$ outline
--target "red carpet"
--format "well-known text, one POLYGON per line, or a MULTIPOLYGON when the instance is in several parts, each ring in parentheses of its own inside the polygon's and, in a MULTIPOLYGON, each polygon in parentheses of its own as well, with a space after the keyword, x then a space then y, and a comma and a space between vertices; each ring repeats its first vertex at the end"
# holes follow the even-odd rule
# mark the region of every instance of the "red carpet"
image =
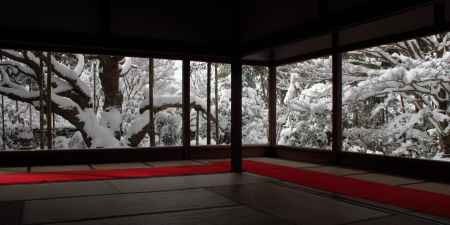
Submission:
MULTIPOLYGON (((434 215, 450 218, 450 196, 446 195, 377 183, 312 171, 260 162, 248 160, 244 160, 244 168, 249 172, 291 182, 297 184, 353 197, 360 198, 392 205, 434 215)), ((18 173, 4 174, 0 174, 0 184, 13 184, 34 183, 83 180, 93 180, 138 177, 167 176, 229 172, 230 166, 228 162, 216 162, 206 165, 184 166, 158 167, 154 168, 121 169, 105 170, 54 172, 18 173)))
POLYGON ((158 167, 152 168, 113 169, 103 170, 66 171, 54 172, 10 173, 0 174, 0 184, 21 184, 40 183, 51 182, 74 181, 103 180, 107 179, 144 177, 167 176, 199 174, 217 173, 230 172, 230 165, 226 162, 215 162, 207 165, 179 166, 158 167))
POLYGON ((431 192, 416 190, 408 188, 388 185, 329 174, 318 172, 305 170, 284 166, 270 164, 266 163, 247 160, 245 163, 245 169, 250 172, 257 174, 291 182, 301 185, 315 188, 352 197, 360 198, 410 209, 429 214, 450 218, 450 196, 431 192))

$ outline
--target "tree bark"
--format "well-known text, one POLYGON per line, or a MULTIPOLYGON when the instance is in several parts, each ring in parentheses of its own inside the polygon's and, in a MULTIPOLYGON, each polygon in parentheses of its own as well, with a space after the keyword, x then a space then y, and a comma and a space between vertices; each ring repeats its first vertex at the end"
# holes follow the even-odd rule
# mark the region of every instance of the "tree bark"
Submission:
MULTIPOLYGON (((119 63, 122 57, 103 56, 99 56, 101 61, 103 70, 99 75, 101 82, 105 100, 104 99, 103 109, 105 112, 109 112, 114 109, 121 113, 122 111, 123 96, 120 90, 119 85, 120 72, 119 63)), ((114 130, 114 136, 118 139, 120 139, 122 133, 121 128, 118 130, 114 130)), ((107 124, 107 127, 109 127, 109 124, 107 124)))
POLYGON ((50 104, 51 104, 51 93, 52 85, 51 86, 52 75, 51 53, 47 52, 47 68, 46 79, 47 77, 46 84, 46 92, 47 90, 46 97, 46 102, 45 106, 46 112, 46 119, 47 125, 46 129, 47 133, 47 148, 52 150, 53 146, 53 142, 52 115, 52 108, 50 104))
MULTIPOLYGON (((450 157, 450 134, 445 134, 447 135, 441 135, 439 141, 441 149, 444 153, 446 155, 449 157, 450 157)), ((448 105, 448 98, 449 98, 448 94, 442 87, 438 94, 439 97, 443 99, 446 99, 447 101, 439 101, 439 105, 438 108, 444 112, 447 112, 447 113, 449 117, 450 115, 450 113, 448 113, 447 110, 449 106, 448 105)), ((445 128, 450 125, 448 121, 444 121, 439 125, 444 128, 445 128)))
POLYGON ((199 115, 200 115, 198 110, 196 110, 196 145, 199 145, 199 129, 200 131, 199 126, 199 115))

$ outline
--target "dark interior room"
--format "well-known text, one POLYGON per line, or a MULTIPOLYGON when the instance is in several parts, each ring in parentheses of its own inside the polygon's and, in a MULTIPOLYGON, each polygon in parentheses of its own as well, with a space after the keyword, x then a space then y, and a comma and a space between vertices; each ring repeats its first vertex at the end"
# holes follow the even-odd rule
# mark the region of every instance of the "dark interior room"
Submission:
POLYGON ((0 105, 1 109, 0 168, 0 225, 291 225, 435 225, 450 224, 450 0, 383 0, 223 1, 140 1, 78 0, 73 2, 59 1, 19 1, 4 1, 0 15, 0 105))

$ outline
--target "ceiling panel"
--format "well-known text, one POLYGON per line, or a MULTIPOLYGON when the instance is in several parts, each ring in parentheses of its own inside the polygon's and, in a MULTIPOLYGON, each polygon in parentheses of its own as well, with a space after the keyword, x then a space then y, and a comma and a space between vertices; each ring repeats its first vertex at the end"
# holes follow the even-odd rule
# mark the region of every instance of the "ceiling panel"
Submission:
POLYGON ((58 1, 3 1, 2 3, 0 17, 0 27, 10 30, 25 31, 42 31, 57 32, 82 33, 88 33, 92 34, 100 31, 100 17, 98 11, 99 1, 78 0, 74 2, 58 1))
POLYGON ((429 6, 423 7, 408 11, 398 15, 392 16, 369 23, 352 27, 339 32, 339 45, 343 46, 360 42, 385 37, 391 35, 399 34, 433 26, 434 20, 433 6, 429 6))
POLYGON ((240 18, 241 28, 241 34, 242 42, 245 42, 271 36, 275 33, 291 29, 315 21, 319 19, 319 0, 301 1, 282 0, 272 1, 249 1, 241 1, 241 14, 240 18))

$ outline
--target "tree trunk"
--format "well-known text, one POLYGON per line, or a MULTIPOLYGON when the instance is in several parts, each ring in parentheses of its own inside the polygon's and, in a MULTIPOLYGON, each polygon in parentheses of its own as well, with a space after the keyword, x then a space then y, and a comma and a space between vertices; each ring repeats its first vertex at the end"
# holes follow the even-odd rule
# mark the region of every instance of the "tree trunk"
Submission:
MULTIPOLYGON (((450 134, 446 134, 446 135, 441 136, 439 141, 442 152, 443 151, 445 155, 450 157, 450 134)), ((449 116, 450 116, 450 112, 449 114, 447 111, 448 107, 448 93, 443 89, 442 88, 438 94, 438 96, 441 98, 446 100, 442 101, 439 101, 439 105, 438 108, 444 112, 447 112, 448 115, 449 116)), ((444 121, 440 123, 441 128, 445 128, 450 125, 449 124, 448 121, 444 121)))
POLYGON ((196 110, 196 145, 199 145, 199 112, 200 111, 196 110))
POLYGON ((51 91, 52 87, 51 83, 52 77, 51 52, 47 52, 47 58, 46 60, 47 64, 47 68, 46 79, 47 77, 46 84, 46 92, 47 90, 46 97, 46 105, 45 103, 46 109, 46 119, 47 125, 46 129, 47 133, 47 148, 52 150, 53 146, 53 142, 52 115, 52 108, 50 104, 51 104, 51 91))
MULTIPOLYGON (((103 70, 99 75, 101 82, 105 100, 104 101, 103 108, 104 112, 111 112, 116 109, 120 114, 122 111, 123 96, 119 88, 119 83, 120 73, 119 62, 123 57, 100 56, 100 62, 101 60, 103 70)), ((120 127, 112 130, 114 131, 114 136, 118 139, 120 139, 122 131, 121 130, 121 124, 120 127)), ((105 124, 108 128, 112 128, 110 123, 105 124)))

